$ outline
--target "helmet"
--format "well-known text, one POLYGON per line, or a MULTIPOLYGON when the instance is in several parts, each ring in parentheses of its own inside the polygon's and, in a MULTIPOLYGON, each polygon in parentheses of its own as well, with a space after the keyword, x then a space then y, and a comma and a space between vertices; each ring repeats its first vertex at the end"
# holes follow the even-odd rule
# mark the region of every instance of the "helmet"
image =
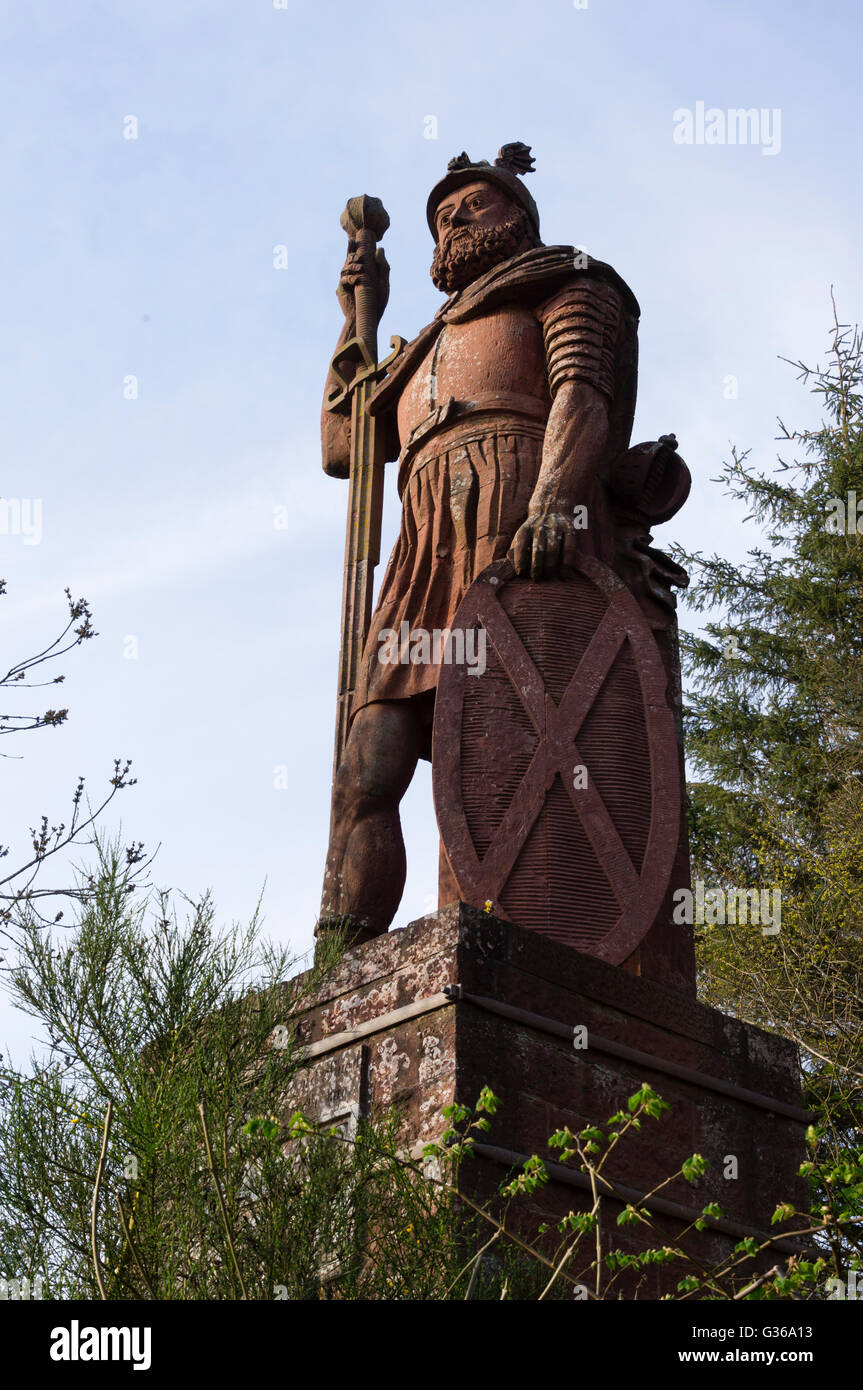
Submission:
POLYGON ((450 160, 447 174, 432 189, 427 205, 427 221, 433 236, 437 240, 435 214, 438 206, 445 196, 457 188, 479 180, 492 182, 501 188, 526 211, 535 233, 539 236, 539 216, 536 204, 519 177, 534 171, 534 161, 528 146, 521 142, 514 142, 502 146, 493 165, 485 160, 473 163, 465 152, 450 160))

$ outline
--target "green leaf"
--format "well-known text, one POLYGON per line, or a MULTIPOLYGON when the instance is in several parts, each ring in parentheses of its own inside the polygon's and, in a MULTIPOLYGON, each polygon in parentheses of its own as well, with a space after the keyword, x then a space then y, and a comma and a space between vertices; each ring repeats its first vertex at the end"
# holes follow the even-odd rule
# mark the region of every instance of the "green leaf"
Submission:
POLYGON ((570 1149, 574 1150, 575 1140, 573 1135, 567 1126, 555 1131, 548 1139, 548 1146, 553 1148, 570 1149))
POLYGON ((694 1183, 699 1177, 703 1176, 707 1166, 707 1160, 701 1155, 697 1153, 684 1161, 681 1168, 682 1174, 687 1182, 694 1183))
POLYGON ((695 1292, 700 1286, 700 1282, 696 1276, 688 1275, 677 1283, 677 1291, 681 1293, 695 1292))
POLYGON ((631 1115, 642 1110, 653 1118, 659 1118, 662 1112, 670 1108, 668 1103, 646 1083, 643 1083, 638 1092, 628 1098, 627 1105, 631 1115))
POLYGON ((502 1104, 501 1099, 495 1095, 493 1091, 488 1087, 484 1086, 481 1091, 476 1106, 477 1111, 494 1115, 502 1104))
MULTIPOLYGON (((594 1125, 581 1130, 578 1137, 582 1140, 597 1143, 602 1143, 605 1138, 604 1131, 594 1125)), ((567 1129, 566 1134, 570 1133, 567 1129)))
POLYGON ((795 1210, 793 1204, 785 1203, 780 1203, 776 1208, 771 1218, 771 1224, 776 1224, 780 1222, 788 1220, 794 1216, 795 1210))
POLYGON ((638 1222, 648 1223, 649 1215, 646 1211, 638 1209, 631 1204, 627 1204, 625 1208, 621 1211, 617 1218, 617 1225, 629 1225, 638 1222))

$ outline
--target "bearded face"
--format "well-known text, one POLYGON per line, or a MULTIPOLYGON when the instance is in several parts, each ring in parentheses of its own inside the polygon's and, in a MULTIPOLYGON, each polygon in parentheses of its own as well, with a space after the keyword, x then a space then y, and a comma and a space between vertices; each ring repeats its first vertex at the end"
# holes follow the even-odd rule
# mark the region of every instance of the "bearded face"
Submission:
POLYGON ((448 294, 470 283, 488 270, 538 242, 526 212, 520 207, 510 204, 512 210, 506 220, 492 224, 473 222, 456 223, 442 230, 434 254, 430 273, 435 286, 448 294))

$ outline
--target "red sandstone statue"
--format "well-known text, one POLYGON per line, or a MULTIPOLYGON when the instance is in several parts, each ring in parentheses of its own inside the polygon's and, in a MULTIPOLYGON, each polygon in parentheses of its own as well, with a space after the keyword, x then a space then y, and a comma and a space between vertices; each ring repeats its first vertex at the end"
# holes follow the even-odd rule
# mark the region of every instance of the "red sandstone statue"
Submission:
MULTIPOLYGON (((636 393, 638 303, 616 271, 570 246, 543 246, 536 204, 522 181, 533 165, 528 146, 505 145, 494 164, 456 157, 430 195, 426 216, 435 242, 431 278, 448 297, 433 320, 407 347, 399 343, 382 381, 374 334, 388 294, 387 263, 375 243, 389 221, 376 199, 352 200, 342 222, 353 239, 338 290, 346 321, 327 385, 322 423, 324 471, 347 477, 363 431, 375 429, 378 474, 368 473, 366 499, 354 500, 348 543, 349 573, 364 577, 361 599, 346 589, 346 610, 355 667, 344 696, 329 849, 318 932, 347 919, 353 940, 366 940, 387 930, 399 905, 407 867, 397 808, 420 758, 432 758, 431 737, 444 650, 433 634, 448 634, 470 586, 483 575, 550 597, 587 567, 607 595, 624 584, 660 645, 669 682, 675 679, 673 594, 670 585, 686 583, 685 573, 650 545, 649 525, 668 519, 685 501, 690 479, 672 436, 629 449, 636 393), (366 636, 360 610, 370 605, 371 570, 376 557, 375 520, 383 458, 397 459, 403 521, 366 636), (353 412, 346 399, 354 376, 353 412)), ((617 854, 618 830, 599 825, 595 803, 584 821, 599 859, 617 854)), ((442 897, 460 896, 457 862, 442 877, 442 897)), ((440 737, 458 759, 458 727, 440 737)), ((651 748, 647 761, 679 756, 651 748)), ((643 790, 623 787, 624 802, 643 790)))

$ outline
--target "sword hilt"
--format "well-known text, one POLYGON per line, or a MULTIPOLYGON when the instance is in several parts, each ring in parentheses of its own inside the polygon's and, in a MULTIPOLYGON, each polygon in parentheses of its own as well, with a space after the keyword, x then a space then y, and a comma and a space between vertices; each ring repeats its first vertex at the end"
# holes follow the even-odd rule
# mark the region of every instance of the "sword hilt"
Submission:
POLYGON ((400 356, 406 346, 406 340, 398 334, 390 338, 391 354, 378 364, 370 357, 365 341, 358 336, 347 341, 338 349, 331 360, 329 374, 333 382, 326 397, 324 407, 327 412, 349 416, 351 412, 351 395, 361 382, 372 379, 376 382, 382 379, 400 356))

